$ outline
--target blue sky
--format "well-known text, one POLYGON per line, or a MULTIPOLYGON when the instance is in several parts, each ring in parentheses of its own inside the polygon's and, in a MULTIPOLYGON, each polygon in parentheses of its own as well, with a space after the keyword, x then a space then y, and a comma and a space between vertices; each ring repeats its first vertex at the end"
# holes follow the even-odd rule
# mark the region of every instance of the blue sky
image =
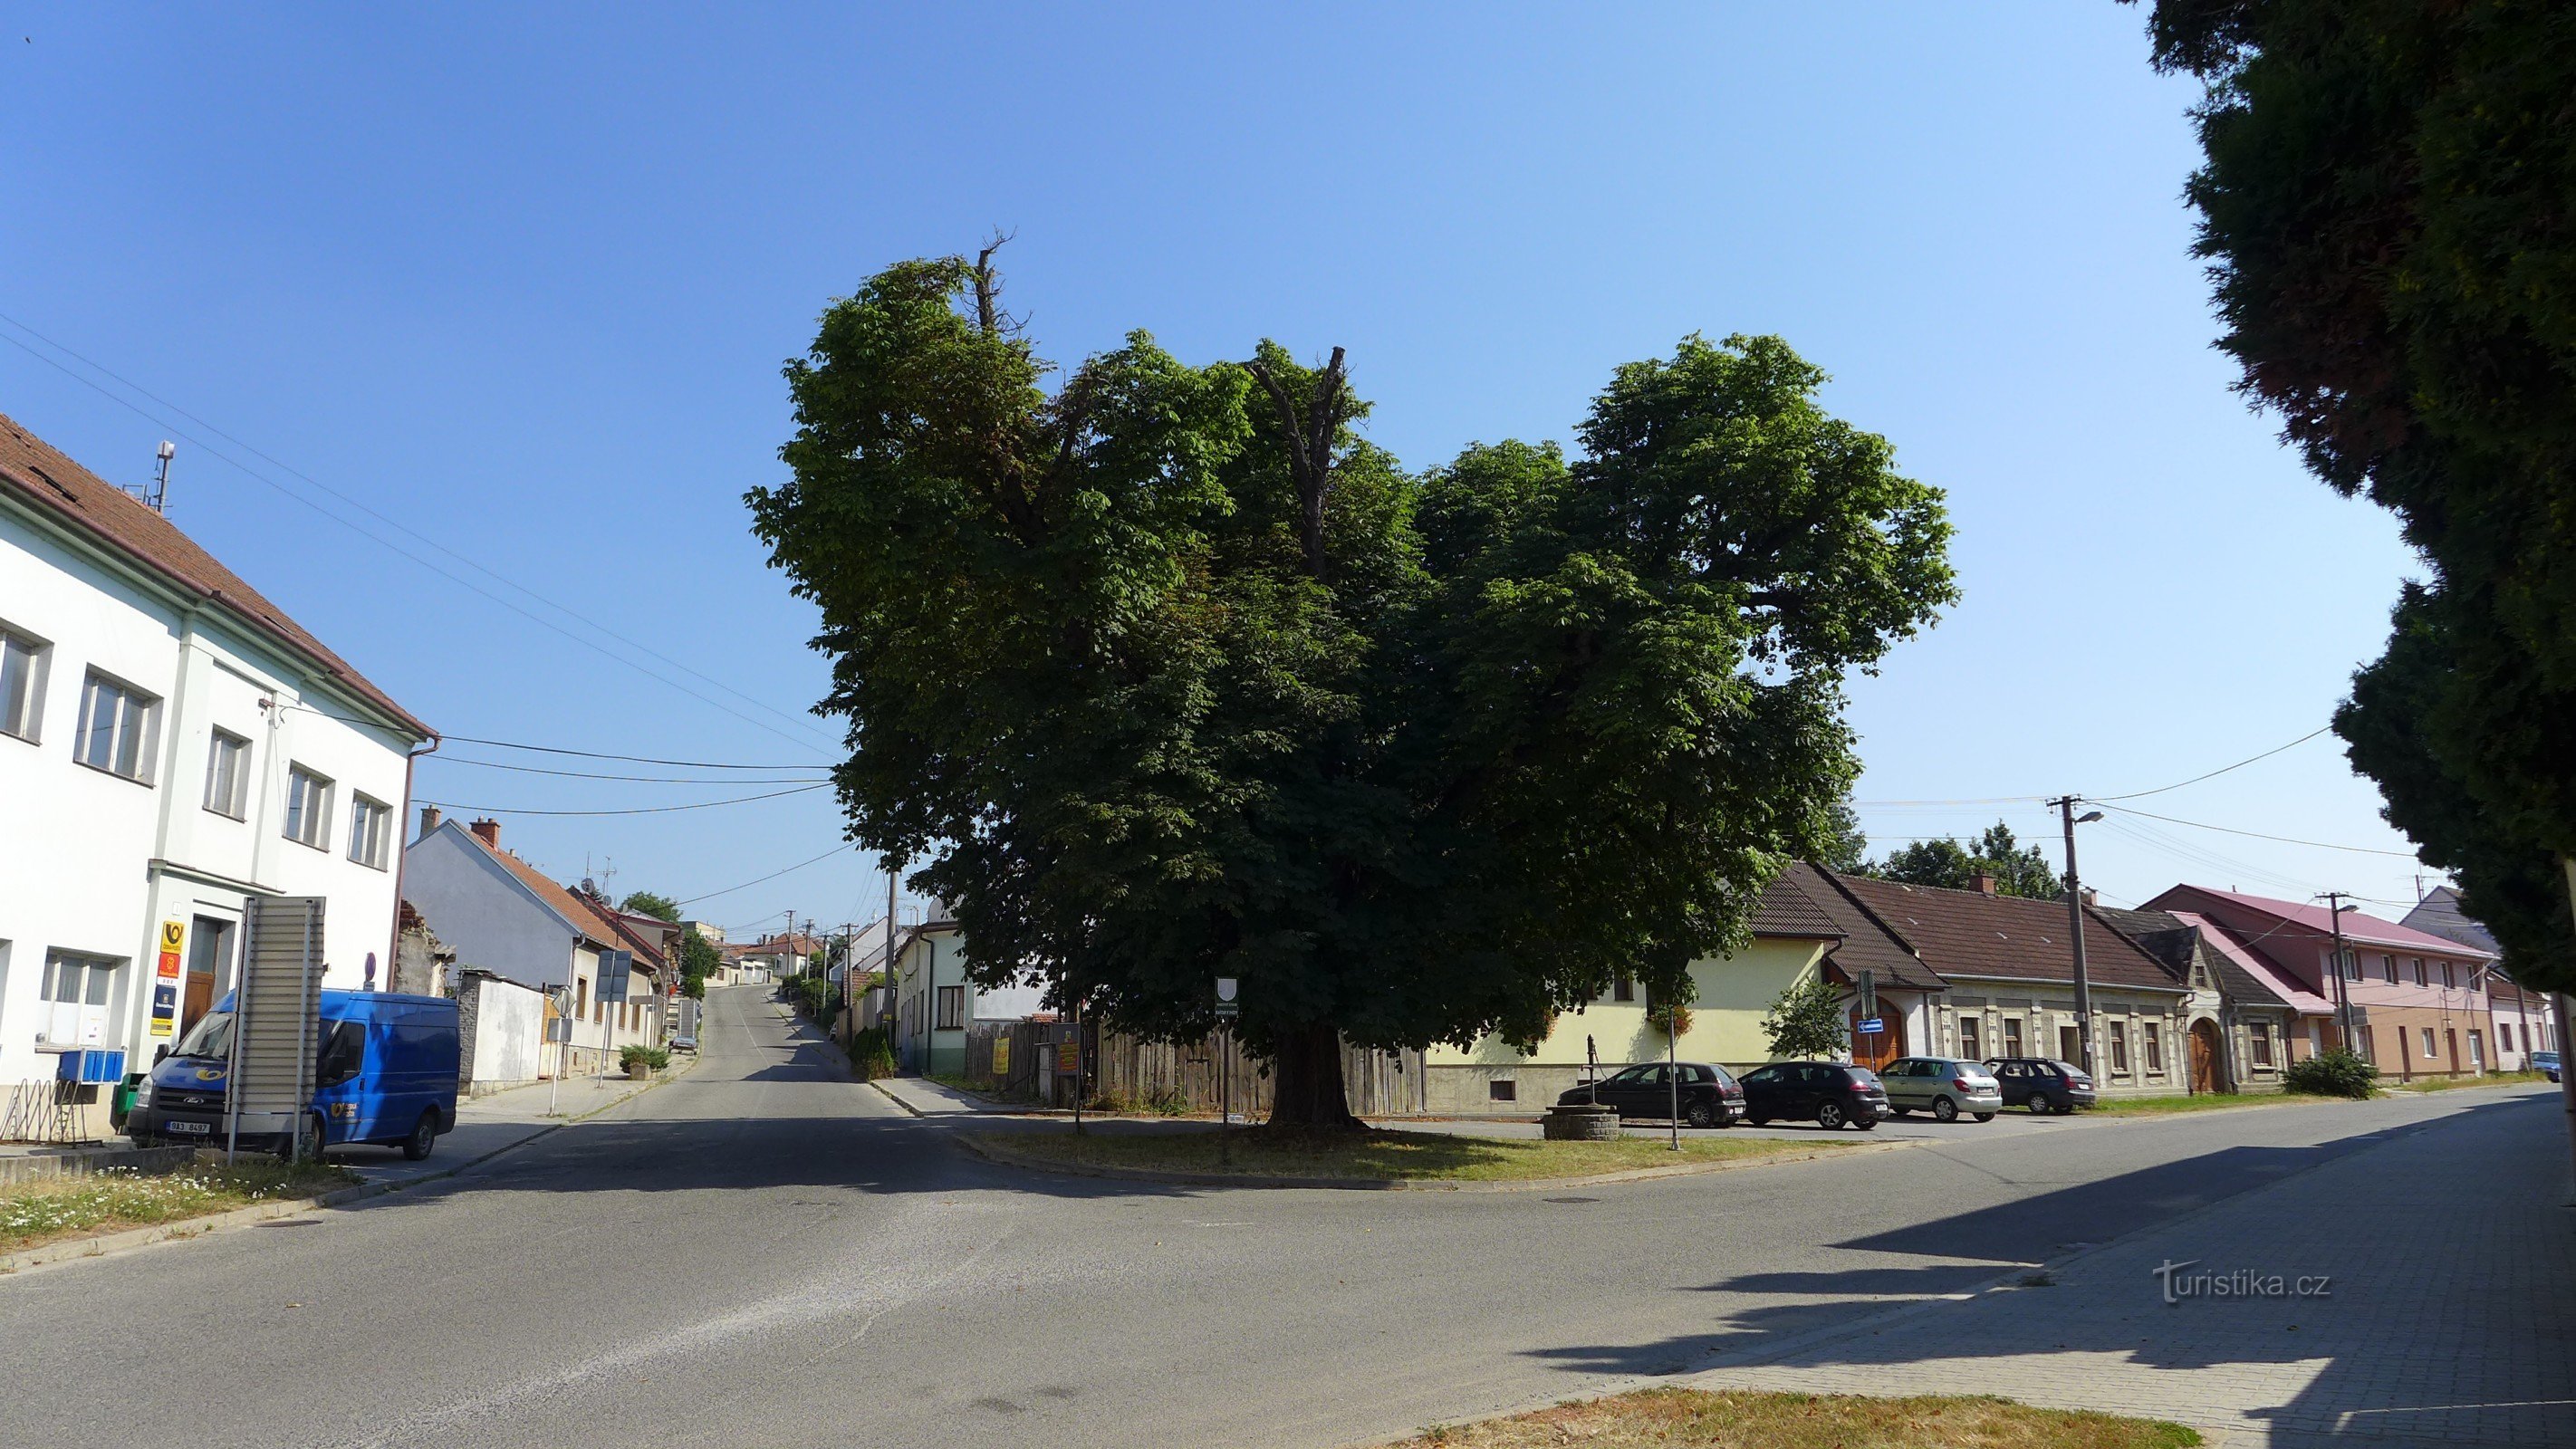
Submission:
MULTIPOLYGON (((811 621, 746 532, 742 490, 777 480, 789 421, 779 372, 825 304, 892 259, 961 250, 1006 226, 1009 299, 1050 357, 1070 361, 1142 326, 1186 358, 1241 356, 1265 334, 1304 354, 1347 346, 1377 440, 1417 467, 1501 436, 1564 438, 1616 363, 1667 351, 1683 333, 1777 332, 1834 375, 1827 402, 1949 493, 1965 602, 1851 691, 1874 843, 2007 823, 2056 847, 2054 817, 2028 797, 2146 791, 2288 742, 2325 723, 2414 562, 2387 517, 2314 484, 2230 391, 2178 192, 2196 154, 2185 115, 2194 89, 2148 70, 2140 12, 2104 1, 1957 7, 1399 7, 951 6, 910 18, 844 8, 264 9, 10 6, 0 64, 0 312, 167 400, 133 411, 16 346, 0 345, 0 409, 116 481, 138 481, 176 430, 172 518, 431 722, 449 733, 688 760, 807 766, 832 758, 836 733, 803 712, 824 686, 811 621), (337 515, 562 627, 577 643, 342 525, 337 515), (566 605, 673 662, 649 658, 475 570, 566 605), (173 413, 175 406, 280 461, 266 463, 173 413)), ((655 817, 507 817, 505 840, 561 876, 615 860, 615 886, 697 897, 818 855, 840 840, 828 792, 655 817)), ((2119 816, 2084 830, 2085 875, 2125 904, 2180 880, 2297 896, 2331 888, 2411 901, 2414 862, 2119 816)), ((2406 849, 2329 737, 2209 782, 2129 803, 2179 820, 2381 851, 2406 849)), ((424 798, 541 810, 670 804, 782 789, 574 780, 436 761, 420 769, 424 798)), ((691 908, 724 925, 865 918, 884 892, 873 861, 849 852, 691 908)), ((455 758, 529 758, 455 743, 455 758)))

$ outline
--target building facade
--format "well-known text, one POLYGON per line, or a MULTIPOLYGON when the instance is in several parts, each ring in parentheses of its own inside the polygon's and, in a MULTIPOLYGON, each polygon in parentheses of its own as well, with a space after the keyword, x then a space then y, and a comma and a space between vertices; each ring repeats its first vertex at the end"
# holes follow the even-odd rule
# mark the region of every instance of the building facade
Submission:
POLYGON ((994 987, 980 985, 969 976, 970 962, 966 938, 955 920, 936 917, 899 933, 896 939, 894 981, 896 1056, 904 1071, 925 1075, 962 1076, 966 1071, 969 1030, 972 1022, 1023 1020, 1039 1009, 1044 989, 1031 983, 994 987))
POLYGON ((10 823, 0 841, 0 1137, 106 1136, 105 1094, 84 1090, 67 1103, 53 1086, 62 1054, 77 1049, 125 1052, 128 1071, 141 1071, 232 986, 244 905, 255 896, 323 897, 325 985, 383 989, 395 959, 401 821, 408 804, 411 754, 434 733, 156 512, 0 416, 0 811, 10 823))

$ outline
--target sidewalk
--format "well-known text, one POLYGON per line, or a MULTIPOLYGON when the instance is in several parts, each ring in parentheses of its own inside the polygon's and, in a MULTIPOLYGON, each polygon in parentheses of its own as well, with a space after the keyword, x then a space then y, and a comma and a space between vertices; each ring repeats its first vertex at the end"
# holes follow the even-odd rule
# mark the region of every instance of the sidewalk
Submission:
POLYGON ((872 1078, 869 1083, 918 1117, 946 1117, 984 1115, 1023 1115, 1035 1110, 1010 1104, 996 1103, 919 1076, 872 1078))
POLYGON ((2218 1444, 2306 1449, 2332 1442, 2562 1446, 2576 1443, 2576 1211, 2567 1206, 2566 1130, 2554 1091, 2472 1093, 2453 1110, 2393 1129, 2388 1140, 2030 1276, 2030 1283, 1909 1309, 1767 1353, 1761 1362, 1699 1374, 1696 1385, 1879 1395, 1993 1393, 2040 1406, 2093 1409, 2189 1422, 2218 1444), (2302 1279, 2321 1279, 2324 1293, 2297 1297, 2302 1279), (2181 1286, 2179 1303, 2166 1302, 2165 1276, 2181 1286), (2213 1274, 2198 1297, 2186 1280, 2213 1274))
POLYGON ((604 1110, 694 1067, 694 1058, 681 1054, 672 1068, 653 1081, 634 1081, 615 1073, 601 1080, 586 1076, 565 1079, 558 1094, 552 1082, 545 1081, 459 1102, 455 1128, 440 1138, 430 1157, 418 1163, 406 1160, 397 1148, 360 1145, 334 1146, 328 1160, 351 1169, 370 1183, 397 1184, 445 1173, 510 1149, 574 1120, 604 1110))

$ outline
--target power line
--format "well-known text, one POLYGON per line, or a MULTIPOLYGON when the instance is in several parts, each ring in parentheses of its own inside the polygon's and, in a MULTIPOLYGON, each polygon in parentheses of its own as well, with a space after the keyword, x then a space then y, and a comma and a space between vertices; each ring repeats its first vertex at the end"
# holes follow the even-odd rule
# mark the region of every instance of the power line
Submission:
POLYGON ((446 765, 462 765, 554 777, 640 783, 713 785, 766 784, 830 784, 830 780, 804 776, 775 777, 750 779, 732 778, 646 776, 584 771, 551 769, 439 754, 422 757, 430 762, 446 765))
POLYGON ((622 816, 697 810, 780 798, 828 788, 828 784, 812 784, 793 789, 752 796, 665 806, 612 809, 568 810, 524 809, 483 805, 469 805, 433 800, 416 800, 420 804, 433 806, 446 811, 529 816, 622 816))
POLYGON ((736 892, 772 880, 856 848, 856 842, 849 842, 801 862, 742 883, 675 902, 676 905, 684 906, 736 892))
POLYGON ((766 764, 690 761, 601 752, 450 734, 441 736, 443 740, 549 754, 683 768, 733 770, 829 770, 832 766, 812 763, 766 764))
POLYGON ((2177 789, 2225 774, 2295 747, 2328 732, 2333 727, 2329 723, 2285 744, 2240 761, 2183 781, 2153 789, 2110 797, 2094 797, 2090 803, 2099 804, 2120 800, 2143 798, 2177 789))
MULTIPOLYGON (((2411 851, 2396 851, 2285 837, 2163 816, 2118 806, 2108 806, 2123 813, 2180 825, 2270 841, 2413 860, 2417 855, 2411 851)), ((2104 804, 2108 802, 2096 800, 2091 803, 2104 804)))
MULTIPOLYGON (((688 696, 784 739, 796 740, 773 726, 734 709, 538 615, 321 506, 162 417, 157 416, 14 337, 0 334, 0 339, 122 407, 184 439, 226 465, 324 517, 435 574, 537 624, 688 696)), ((755 696, 721 683, 630 639, 418 533, 223 432, 3 313, 0 320, 29 334, 221 437, 346 503, 515 590, 615 640, 803 728, 811 728, 755 696)))

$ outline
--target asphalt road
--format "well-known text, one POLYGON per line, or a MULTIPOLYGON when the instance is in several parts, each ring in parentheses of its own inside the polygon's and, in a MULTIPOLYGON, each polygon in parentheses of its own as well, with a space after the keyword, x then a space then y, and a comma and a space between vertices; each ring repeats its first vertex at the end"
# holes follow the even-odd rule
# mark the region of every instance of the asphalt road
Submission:
POLYGON ((1985 1282, 2020 1265, 2138 1229, 2455 1113, 2437 1098, 2273 1108, 2043 1130, 1955 1134, 1898 1148, 1659 1182, 1536 1193, 1470 1194, 1176 1189, 1012 1172, 967 1156, 949 1138, 974 1124, 921 1121, 835 1074, 820 1048, 795 1042, 759 987, 713 994, 702 1065, 690 1075, 457 1178, 333 1212, 0 1279, 0 1445, 345 1446, 838 1446, 1343 1445, 1586 1388, 1612 1378, 1706 1368, 1715 1356, 1985 1282))

